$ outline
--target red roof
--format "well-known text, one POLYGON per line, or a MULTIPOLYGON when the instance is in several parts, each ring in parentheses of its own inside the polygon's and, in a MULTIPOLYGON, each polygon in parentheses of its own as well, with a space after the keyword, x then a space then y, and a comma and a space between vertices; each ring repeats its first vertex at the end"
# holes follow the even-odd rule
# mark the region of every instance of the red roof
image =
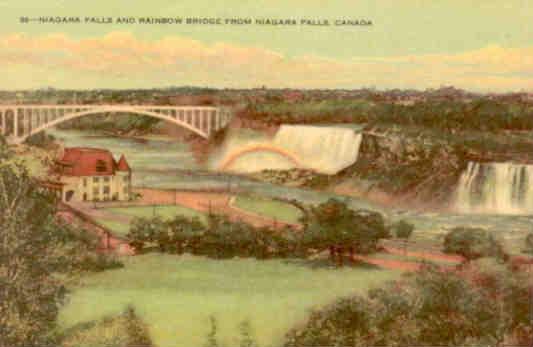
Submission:
POLYGON ((58 168, 59 174, 70 176, 105 176, 114 175, 117 169, 117 165, 110 151, 104 149, 81 147, 74 147, 72 148, 65 148, 63 156, 57 163, 59 167, 58 168))
POLYGON ((128 163, 127 163, 126 159, 124 155, 121 155, 121 156, 117 165, 117 170, 120 171, 131 171, 131 170, 128 163))

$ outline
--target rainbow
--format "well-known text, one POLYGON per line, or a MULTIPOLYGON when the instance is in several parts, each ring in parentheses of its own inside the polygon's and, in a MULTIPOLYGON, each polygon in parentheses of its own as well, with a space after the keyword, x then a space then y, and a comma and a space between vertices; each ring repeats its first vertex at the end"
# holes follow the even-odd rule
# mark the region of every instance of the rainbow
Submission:
POLYGON ((252 145, 247 147, 241 148, 229 154, 225 158, 218 166, 220 170, 225 170, 230 167, 236 160, 245 155, 256 152, 266 152, 275 153, 281 155, 289 160, 294 165, 299 168, 304 167, 299 159, 292 153, 288 151, 278 147, 266 144, 260 144, 258 145, 252 145))

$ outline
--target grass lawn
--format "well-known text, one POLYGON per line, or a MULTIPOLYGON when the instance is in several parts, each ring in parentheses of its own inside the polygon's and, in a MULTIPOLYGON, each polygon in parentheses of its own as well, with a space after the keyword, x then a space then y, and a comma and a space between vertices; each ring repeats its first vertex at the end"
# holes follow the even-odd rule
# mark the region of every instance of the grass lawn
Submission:
POLYGON ((239 323, 249 319, 255 337, 260 346, 272 346, 279 343, 288 329, 305 319, 308 310, 325 304, 340 296, 364 292, 369 288, 398 277, 401 273, 363 267, 336 269, 321 267, 313 268, 295 260, 277 260, 259 261, 252 259, 211 260, 201 257, 188 255, 178 256, 153 253, 146 255, 123 258, 124 268, 89 275, 73 288, 66 305, 61 310, 59 319, 60 329, 67 329, 75 325, 92 321, 108 315, 118 314, 129 304, 133 305, 139 315, 148 325, 154 343, 159 347, 199 347, 204 345, 209 328, 209 318, 211 314, 217 319, 219 342, 226 346, 237 346, 239 341, 239 323))
POLYGON ((280 201, 259 197, 237 196, 234 202, 235 206, 243 210, 247 211, 270 218, 276 219, 280 221, 291 223, 298 223, 302 214, 301 210, 290 204, 280 201))
POLYGON ((129 231, 129 225, 130 224, 117 221, 100 218, 97 218, 96 221, 104 226, 110 230, 114 235, 121 236, 125 236, 129 231))
POLYGON ((152 217, 154 214, 159 216, 166 220, 171 219, 177 215, 182 215, 188 217, 198 217, 202 221, 206 222, 206 217, 204 213, 183 206, 177 205, 162 205, 158 206, 143 206, 125 207, 111 208, 105 209, 109 212, 119 215, 123 215, 133 217, 152 217))
MULTIPOLYGON (((151 217, 155 214, 160 216, 166 220, 170 219, 177 215, 183 215, 189 217, 197 217, 205 223, 207 222, 205 214, 202 213, 189 208, 178 205, 162 205, 160 206, 140 206, 128 207, 106 208, 106 211, 119 217, 151 217)), ((114 220, 107 218, 96 218, 96 221, 110 230, 113 234, 124 237, 129 231, 130 224, 120 220, 114 220)))

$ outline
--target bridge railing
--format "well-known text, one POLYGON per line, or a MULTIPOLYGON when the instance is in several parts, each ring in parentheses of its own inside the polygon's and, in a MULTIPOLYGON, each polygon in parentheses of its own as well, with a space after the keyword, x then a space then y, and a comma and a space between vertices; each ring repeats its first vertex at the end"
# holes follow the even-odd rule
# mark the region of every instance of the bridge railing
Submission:
POLYGON ((100 105, 82 105, 78 104, 68 105, 28 105, 16 104, 14 105, 0 105, 0 127, 2 136, 8 135, 9 142, 22 142, 28 137, 47 128, 71 119, 87 115, 101 113, 122 112, 133 113, 160 118, 175 123, 195 132, 201 136, 208 138, 213 132, 227 126, 232 117, 232 113, 230 108, 222 106, 171 106, 149 105, 110 104, 100 105))

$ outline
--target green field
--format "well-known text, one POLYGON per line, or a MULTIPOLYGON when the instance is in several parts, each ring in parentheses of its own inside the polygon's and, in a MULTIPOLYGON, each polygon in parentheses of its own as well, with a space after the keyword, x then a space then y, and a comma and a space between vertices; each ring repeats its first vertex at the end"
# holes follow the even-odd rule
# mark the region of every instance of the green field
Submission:
POLYGON ((129 225, 130 224, 117 221, 100 218, 97 218, 96 221, 111 231, 114 235, 121 236, 125 236, 129 231, 129 225))
POLYGON ((148 218, 156 215, 166 220, 171 219, 177 215, 182 215, 188 217, 198 217, 201 221, 206 221, 206 217, 203 213, 183 206, 177 205, 162 205, 160 206, 142 206, 128 207, 108 208, 107 211, 118 215, 122 215, 134 217, 143 217, 148 218))
POLYGON ((144 206, 124 207, 106 208, 106 211, 117 216, 117 220, 106 218, 95 218, 97 222, 109 229, 114 234, 118 236, 125 236, 129 231, 130 226, 128 222, 124 221, 125 217, 140 217, 149 218, 155 215, 159 216, 166 220, 172 219, 175 215, 182 215, 188 217, 197 217, 202 221, 206 223, 207 222, 206 215, 202 213, 192 209, 178 205, 163 205, 159 206, 144 206))
POLYGON ((237 196, 234 202, 234 206, 243 210, 251 212, 255 214, 260 215, 280 221, 291 223, 298 223, 302 215, 301 210, 291 204, 280 201, 259 197, 237 196))
POLYGON ((59 321, 60 328, 65 329, 110 315, 118 314, 129 304, 133 305, 140 316, 149 326, 151 335, 157 347, 199 347, 204 345, 209 328, 209 316, 213 315, 218 320, 220 341, 226 346, 238 345, 239 331, 238 324, 244 320, 249 320, 260 346, 271 346, 279 343, 288 329, 304 319, 310 308, 323 305, 337 297, 357 293, 364 293, 368 288, 398 277, 401 273, 364 267, 335 269, 327 267, 313 267, 296 260, 279 260, 259 261, 252 259, 235 259, 219 261, 188 255, 178 256, 159 254, 146 255, 124 258, 125 268, 105 271, 82 278, 80 283, 73 287, 66 306, 61 309, 59 321))

